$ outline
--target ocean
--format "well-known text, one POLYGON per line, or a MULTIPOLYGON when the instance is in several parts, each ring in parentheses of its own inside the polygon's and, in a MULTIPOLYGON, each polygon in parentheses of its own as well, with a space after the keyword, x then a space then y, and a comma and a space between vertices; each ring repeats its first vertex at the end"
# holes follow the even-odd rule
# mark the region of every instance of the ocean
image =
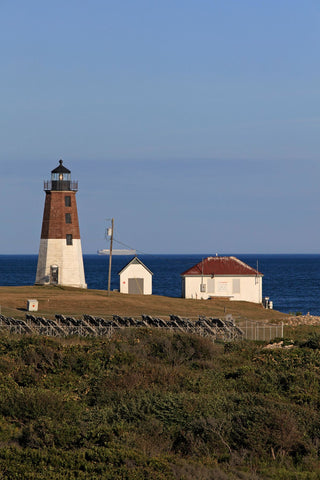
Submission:
MULTIPOLYGON (((320 315, 320 255, 297 254, 277 255, 272 254, 242 255, 234 255, 249 265, 257 269, 263 274, 263 297, 268 296, 273 302, 274 308, 285 313, 295 313, 300 312, 304 314, 308 312, 313 315, 320 315)), ((139 255, 140 260, 153 272, 153 294, 175 297, 181 297, 181 273, 208 256, 208 254, 178 255, 139 255)), ((37 255, 0 255, 0 286, 34 285, 37 263, 37 255)), ((86 280, 89 289, 107 289, 108 283, 108 268, 109 256, 84 255, 84 264, 86 280)), ((113 256, 112 264, 111 289, 119 289, 119 278, 118 273, 133 257, 121 256, 113 256)))

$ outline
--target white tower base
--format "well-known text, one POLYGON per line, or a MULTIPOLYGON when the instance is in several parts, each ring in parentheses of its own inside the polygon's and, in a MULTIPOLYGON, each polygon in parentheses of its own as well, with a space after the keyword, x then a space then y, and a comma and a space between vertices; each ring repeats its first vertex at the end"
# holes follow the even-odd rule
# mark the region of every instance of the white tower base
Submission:
POLYGON ((42 285, 46 285, 53 284, 81 288, 88 288, 85 279, 81 243, 81 239, 73 239, 72 245, 66 245, 66 239, 41 239, 38 260, 38 264, 35 284, 42 285))

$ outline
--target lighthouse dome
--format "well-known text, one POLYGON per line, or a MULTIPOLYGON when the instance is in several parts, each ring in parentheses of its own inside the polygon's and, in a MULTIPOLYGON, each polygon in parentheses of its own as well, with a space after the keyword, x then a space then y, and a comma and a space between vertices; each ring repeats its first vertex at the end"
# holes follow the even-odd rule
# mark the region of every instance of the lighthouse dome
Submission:
POLYGON ((63 164, 63 160, 60 159, 59 162, 59 166, 52 170, 51 173, 54 174, 61 174, 59 173, 66 174, 71 174, 71 171, 64 166, 63 164))

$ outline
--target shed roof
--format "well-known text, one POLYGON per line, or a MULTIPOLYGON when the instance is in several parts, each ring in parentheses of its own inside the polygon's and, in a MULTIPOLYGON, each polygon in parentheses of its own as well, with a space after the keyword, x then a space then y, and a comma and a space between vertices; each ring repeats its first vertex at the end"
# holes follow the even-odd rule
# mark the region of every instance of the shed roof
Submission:
POLYGON ((257 270, 251 267, 245 263, 233 256, 224 256, 220 257, 216 256, 217 257, 208 257, 204 259, 200 262, 187 270, 180 275, 183 276, 188 276, 211 275, 256 275, 260 276, 264 275, 257 270))
POLYGON ((154 275, 153 274, 148 267, 146 267, 143 263, 138 257, 135 257, 127 263, 118 273, 118 275, 119 275, 131 265, 134 264, 139 264, 143 267, 152 275, 154 275))

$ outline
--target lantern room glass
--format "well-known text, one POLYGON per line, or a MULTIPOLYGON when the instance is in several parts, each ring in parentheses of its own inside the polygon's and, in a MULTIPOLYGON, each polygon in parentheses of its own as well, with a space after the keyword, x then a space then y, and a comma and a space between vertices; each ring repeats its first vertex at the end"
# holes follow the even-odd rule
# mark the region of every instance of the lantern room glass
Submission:
POLYGON ((71 174, 69 173, 52 173, 51 176, 51 180, 54 181, 70 181, 71 179, 71 174))

